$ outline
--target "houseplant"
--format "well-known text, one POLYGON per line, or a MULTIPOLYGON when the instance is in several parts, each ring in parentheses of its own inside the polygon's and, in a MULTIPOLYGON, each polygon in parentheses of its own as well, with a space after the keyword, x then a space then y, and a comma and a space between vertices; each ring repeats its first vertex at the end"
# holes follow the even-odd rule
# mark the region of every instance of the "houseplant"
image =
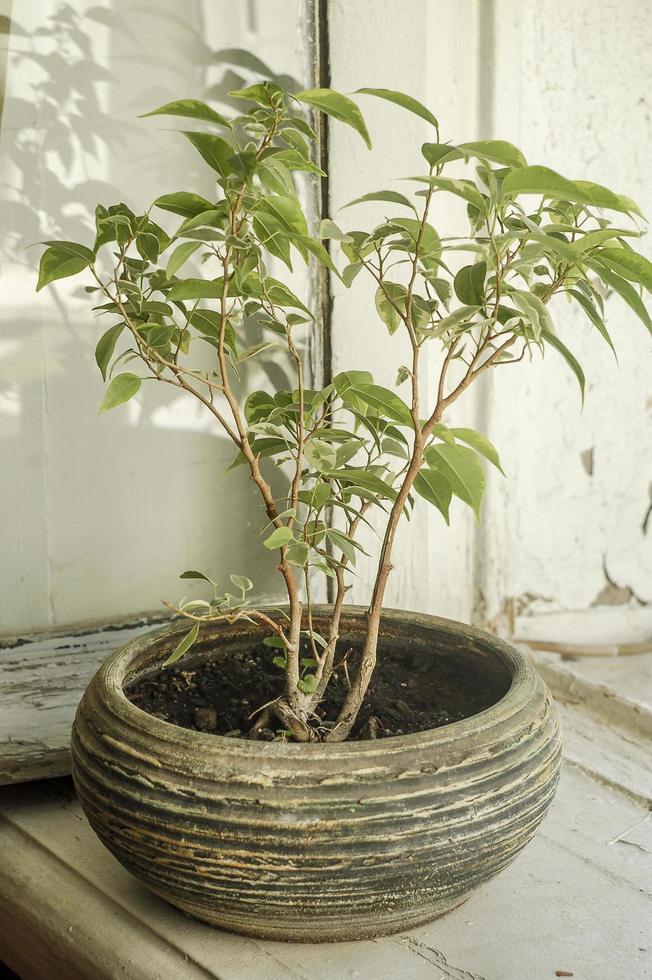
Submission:
POLYGON ((378 201, 388 214, 372 231, 344 231, 330 220, 312 237, 294 185, 295 173, 320 174, 310 152, 315 136, 304 114, 307 107, 349 124, 371 145, 357 102, 329 89, 289 94, 268 81, 234 93, 251 111, 231 120, 195 99, 171 103, 150 114, 189 117, 209 130, 184 133, 217 177, 216 201, 185 191, 159 197, 154 206, 184 219, 172 234, 122 204, 97 208, 94 245, 49 241, 42 257, 38 287, 83 271, 91 275, 101 311, 117 318, 97 343, 96 361, 108 385, 100 411, 123 405, 150 379, 188 393, 203 405, 235 445, 234 465, 247 466, 264 508, 263 546, 276 554, 288 605, 273 609, 250 600, 253 582, 233 573, 233 592, 223 591, 202 572, 184 572, 211 585, 210 598, 181 601, 175 625, 117 651, 92 682, 79 708, 73 735, 73 775, 92 826, 117 857, 161 895, 193 915, 238 931, 290 939, 354 938, 409 927, 446 911, 506 864, 532 835, 551 800, 559 767, 559 742, 553 707, 542 683, 518 653, 487 634, 431 617, 382 611, 397 525, 421 497, 448 519, 453 495, 479 514, 485 481, 482 458, 500 469, 497 451, 482 433, 444 424, 444 413, 488 370, 555 348, 585 388, 581 366, 555 332, 546 304, 558 292, 580 306, 607 343, 602 286, 612 288, 652 330, 637 287, 652 288, 652 265, 630 247, 638 228, 613 226, 601 212, 638 215, 634 202, 592 182, 568 180, 545 167, 529 166, 518 148, 501 140, 442 144, 435 116, 413 98, 381 88, 359 91, 419 115, 430 134, 413 198, 393 190, 373 191, 355 201, 378 201), (307 386, 300 339, 313 324, 312 312, 284 281, 268 273, 269 257, 290 268, 295 257, 321 263, 349 287, 360 273, 375 280, 379 328, 408 336, 410 363, 396 366, 406 399, 359 370, 343 372, 322 390, 307 386), (183 656, 184 671, 174 670, 176 688, 216 663, 223 679, 236 673, 245 688, 273 662, 280 681, 217 735, 171 725, 133 704, 183 656), (419 686, 431 696, 454 674, 469 703, 443 728, 407 704, 401 726, 365 702, 379 647, 417 704, 419 686), (373 591, 366 611, 345 605, 349 574, 360 550, 359 531, 375 515, 382 539, 373 591), (272 348, 291 365, 296 380, 290 390, 237 392, 238 366, 272 348), (464 238, 441 238, 430 219, 441 194, 453 194, 465 203, 471 232, 464 238), (441 356, 433 396, 425 400, 424 351, 434 346, 441 356), (333 581, 333 604, 327 608, 313 603, 314 578, 321 574, 333 581), (268 473, 276 465, 288 478, 282 498, 273 492, 268 473), (201 340, 214 349, 211 366, 191 360, 201 340), (180 275, 191 256, 201 257, 203 275, 180 275), (471 163, 472 177, 449 176, 451 166, 471 163))

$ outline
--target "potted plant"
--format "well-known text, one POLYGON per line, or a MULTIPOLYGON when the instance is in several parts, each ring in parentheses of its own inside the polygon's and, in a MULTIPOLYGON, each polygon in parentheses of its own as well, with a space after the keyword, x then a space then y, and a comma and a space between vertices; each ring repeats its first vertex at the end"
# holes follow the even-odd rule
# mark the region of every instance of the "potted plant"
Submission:
POLYGON ((197 399, 234 444, 234 465, 245 466, 261 497, 262 546, 275 554, 287 604, 277 608, 251 600, 254 584, 236 569, 227 592, 202 572, 184 572, 210 586, 209 598, 180 601, 173 624, 123 647, 97 672, 79 707, 72 735, 73 772, 80 799, 94 829, 117 858, 166 900, 204 921, 252 935, 293 940, 353 939, 409 928, 451 909, 508 863, 532 836, 551 802, 558 776, 560 747, 555 711, 543 684, 521 653, 487 633, 435 617, 383 609, 397 526, 422 499, 447 521, 453 496, 479 514, 485 484, 484 461, 500 469, 499 454, 483 433, 454 425, 447 413, 483 373, 556 349, 584 389, 583 369, 555 332, 547 302, 562 292, 612 346, 604 321, 604 286, 618 293, 650 330, 639 287, 652 288, 652 265, 630 247, 639 230, 627 219, 640 212, 632 201, 592 182, 569 180, 543 166, 529 166, 519 149, 503 140, 443 144, 434 115, 410 96, 384 89, 359 90, 421 116, 429 134, 413 196, 375 189, 357 201, 379 202, 384 218, 371 230, 343 230, 330 220, 312 237, 295 188, 296 174, 321 174, 311 154, 316 139, 305 112, 312 109, 352 126, 371 145, 358 103, 329 89, 290 93, 267 81, 232 94, 250 111, 230 120, 199 100, 174 101, 149 114, 188 117, 205 128, 184 134, 216 175, 216 194, 208 200, 187 189, 158 198, 153 207, 178 218, 172 231, 123 204, 97 208, 95 243, 46 242, 37 287, 84 271, 112 323, 97 342, 96 361, 108 385, 100 411, 117 408, 152 380, 197 399), (374 280, 378 328, 407 337, 410 361, 397 365, 396 391, 380 386, 367 371, 345 371, 319 390, 306 383, 301 338, 315 326, 310 308, 270 266, 290 266, 296 258, 318 262, 348 286, 365 274, 374 280), (380 527, 381 543, 373 592, 365 609, 344 602, 364 525, 380 527), (287 362, 295 378, 289 390, 239 390, 241 363, 272 349, 287 362), (466 238, 441 237, 433 222, 442 194, 463 199, 470 228, 466 238), (433 347, 440 357, 433 392, 425 393, 424 354, 433 347), (319 575, 332 582, 332 605, 317 605, 312 598, 319 575), (280 494, 269 480, 275 466, 287 482, 280 494), (190 259, 201 260, 202 275, 187 271, 190 259), (604 211, 624 218, 614 227, 604 211))

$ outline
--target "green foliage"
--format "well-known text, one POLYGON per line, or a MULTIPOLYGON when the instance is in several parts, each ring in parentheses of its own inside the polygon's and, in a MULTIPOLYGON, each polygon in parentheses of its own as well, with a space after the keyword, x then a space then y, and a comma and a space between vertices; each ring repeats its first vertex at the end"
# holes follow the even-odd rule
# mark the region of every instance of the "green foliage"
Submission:
POLYGON ((133 373, 126 372, 118 375, 113 379, 107 389, 99 410, 100 414, 105 412, 124 403, 133 397, 139 390, 141 386, 141 378, 133 373))
POLYGON ((68 242, 48 242, 46 250, 41 257, 38 281, 36 288, 38 291, 48 284, 60 279, 75 275, 87 268, 93 261, 93 252, 85 246, 68 242))
MULTIPOLYGON (((215 186, 206 198, 186 188, 160 196, 153 204, 166 227, 120 203, 97 207, 92 243, 45 242, 36 289, 85 271, 98 298, 95 313, 111 315, 101 331, 94 355, 106 388, 100 412, 121 406, 138 392, 144 379, 157 380, 197 398, 235 444, 232 467, 247 466, 265 507, 260 543, 273 554, 291 601, 290 621, 265 640, 279 668, 295 671, 293 684, 308 701, 319 690, 330 641, 295 621, 298 591, 317 574, 330 577, 340 596, 362 551, 358 535, 367 524, 392 537, 397 521, 409 515, 417 497, 437 509, 448 524, 454 497, 480 517, 488 463, 502 472, 498 450, 479 431, 443 423, 456 401, 482 373, 504 363, 539 357, 551 349, 562 357, 584 394, 587 379, 568 345, 562 309, 552 300, 561 293, 582 312, 582 322, 614 348, 605 320, 608 290, 652 333, 652 323, 643 296, 652 290, 652 263, 635 251, 637 206, 630 198, 590 181, 570 179, 542 165, 529 165, 520 149, 502 139, 442 144, 435 115, 410 95, 383 88, 363 88, 354 94, 388 103, 388 126, 398 108, 411 113, 423 130, 423 172, 413 176, 410 195, 392 189, 370 190, 344 206, 370 205, 379 218, 367 229, 341 227, 326 218, 316 234, 305 213, 296 175, 322 175, 309 116, 321 113, 354 129, 370 148, 371 138, 356 100, 326 88, 287 94, 275 82, 263 81, 232 93, 244 110, 232 119, 194 98, 170 102, 146 115, 190 118, 199 128, 181 134, 198 151, 198 165, 206 165, 215 186), (397 357, 389 372, 402 394, 378 383, 368 371, 344 370, 321 390, 308 388, 302 354, 316 320, 309 303, 273 268, 299 262, 322 266, 350 287, 361 273, 373 282, 377 330, 390 333, 397 357), (289 382, 272 390, 249 390, 248 367, 271 351, 289 382), (441 234, 435 223, 442 197, 456 199, 457 210, 469 220, 466 236, 441 234), (270 475, 277 467, 287 489, 271 491, 270 475), (310 656, 299 655, 296 636, 309 640, 310 656)), ((252 599, 253 582, 235 573, 226 592, 201 571, 182 574, 213 590, 210 599, 184 598, 174 610, 194 622, 166 663, 174 663, 197 641, 201 621, 245 619, 271 628, 252 599)), ((380 563, 377 582, 385 581, 390 568, 380 563)))
POLYGON ((142 115, 141 119, 157 115, 169 115, 188 118, 212 123, 230 128, 231 124, 229 120, 202 101, 191 99, 173 101, 142 115))
POLYGON ((361 135, 367 146, 371 149, 371 140, 363 116, 355 102, 351 99, 341 94, 328 89, 316 89, 303 91, 296 94, 295 98, 352 127, 361 135))
POLYGON ((194 644, 198 638, 199 631, 200 627, 200 623, 195 623, 164 662, 163 666, 167 667, 173 664, 186 654, 194 644))
POLYGON ((435 129, 438 129, 438 122, 432 112, 415 99, 404 93, 384 88, 362 88, 357 90, 356 94, 365 94, 377 97, 393 103, 413 113, 433 125, 435 129))

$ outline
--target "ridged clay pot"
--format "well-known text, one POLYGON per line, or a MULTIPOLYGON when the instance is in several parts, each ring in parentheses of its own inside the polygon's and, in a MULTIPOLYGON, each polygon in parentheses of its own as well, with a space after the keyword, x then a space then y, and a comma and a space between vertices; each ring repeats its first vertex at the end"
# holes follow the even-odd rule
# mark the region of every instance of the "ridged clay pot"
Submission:
MULTIPOLYGON (((553 798, 560 766, 560 743, 556 713, 544 683, 520 653, 497 638, 461 624, 425 615, 388 611, 383 615, 380 648, 400 650, 409 670, 436 670, 437 658, 453 658, 472 683, 489 684, 496 702, 476 715, 433 730, 379 740, 308 744, 251 741, 195 732, 165 722, 132 705, 123 692, 124 686, 145 672, 157 669, 187 628, 182 622, 129 642, 110 657, 91 682, 78 708, 72 739, 73 774, 80 800, 93 829, 116 858, 158 895, 187 914, 221 928, 258 937, 289 941, 356 940, 409 929, 446 913, 508 865, 533 836, 553 798)), ((227 657, 258 642, 261 634, 247 624, 231 627, 221 624, 205 628, 191 659, 227 657)), ((364 610, 347 606, 340 630, 344 641, 353 645, 364 636, 364 610)), ((329 610, 320 608, 314 628, 323 628, 329 610)))

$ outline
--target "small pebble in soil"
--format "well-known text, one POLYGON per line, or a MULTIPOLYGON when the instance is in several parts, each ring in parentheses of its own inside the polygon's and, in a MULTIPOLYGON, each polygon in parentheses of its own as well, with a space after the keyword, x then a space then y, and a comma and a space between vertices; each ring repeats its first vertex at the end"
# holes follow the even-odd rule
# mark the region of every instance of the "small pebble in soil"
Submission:
POLYGON ((209 732, 214 732, 217 728, 217 712, 215 708, 209 707, 197 707, 194 712, 194 721, 197 728, 202 731, 209 732))
POLYGON ((257 730, 258 739, 264 741, 274 741, 276 737, 274 732, 268 728, 261 728, 257 730))

